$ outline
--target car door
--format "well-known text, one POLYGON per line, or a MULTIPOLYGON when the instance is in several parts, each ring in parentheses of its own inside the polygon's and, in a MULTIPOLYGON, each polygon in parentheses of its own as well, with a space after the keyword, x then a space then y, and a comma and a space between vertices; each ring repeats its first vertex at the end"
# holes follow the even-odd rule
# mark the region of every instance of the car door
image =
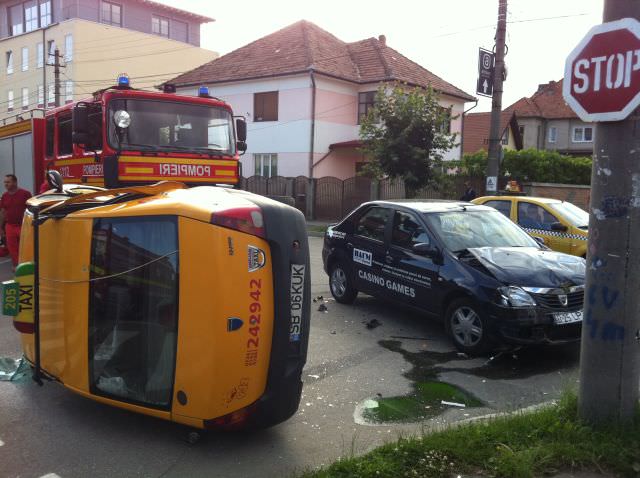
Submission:
POLYGON ((389 216, 391 211, 389 207, 377 206, 371 206, 355 221, 354 232, 347 242, 347 252, 351 261, 354 280, 357 289, 370 294, 382 297, 388 297, 382 270, 386 255, 385 236, 389 216))
POLYGON ((415 213, 396 209, 393 213, 391 229, 383 272, 387 281, 386 286, 392 298, 424 309, 430 312, 437 313, 439 305, 437 294, 439 270, 439 266, 432 258, 417 254, 413 250, 414 244, 425 243, 433 244, 432 238, 424 225, 415 213))

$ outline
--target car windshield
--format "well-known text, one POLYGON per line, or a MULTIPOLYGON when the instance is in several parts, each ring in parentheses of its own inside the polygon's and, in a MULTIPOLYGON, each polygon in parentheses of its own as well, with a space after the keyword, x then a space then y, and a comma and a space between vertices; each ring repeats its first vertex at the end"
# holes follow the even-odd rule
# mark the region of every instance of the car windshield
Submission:
POLYGON ((569 202, 561 202, 559 203, 550 203, 549 206, 555 211, 564 217, 571 223, 577 227, 585 229, 588 228, 589 218, 589 213, 569 202))
POLYGON ((475 211, 461 210, 441 213, 428 213, 424 215, 432 230, 440 237, 446 248, 453 252, 461 252, 470 248, 481 247, 539 247, 538 243, 521 229, 499 212, 494 210, 481 210, 475 211))
POLYGON ((109 143, 115 149, 139 151, 168 151, 223 155, 231 155, 235 153, 235 144, 233 140, 233 126, 231 114, 224 108, 168 101, 162 101, 130 99, 114 99, 109 106, 109 143), (118 128, 114 122, 114 113, 123 110, 130 115, 130 125, 125 129, 118 128))

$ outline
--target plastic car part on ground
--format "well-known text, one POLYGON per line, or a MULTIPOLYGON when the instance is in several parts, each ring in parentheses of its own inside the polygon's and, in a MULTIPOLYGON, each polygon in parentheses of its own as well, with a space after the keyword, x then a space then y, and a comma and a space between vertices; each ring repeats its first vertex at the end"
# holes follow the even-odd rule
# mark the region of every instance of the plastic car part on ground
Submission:
POLYGON ((0 381, 16 381, 22 378, 26 375, 30 368, 29 364, 22 358, 16 359, 5 357, 0 357, 0 381))

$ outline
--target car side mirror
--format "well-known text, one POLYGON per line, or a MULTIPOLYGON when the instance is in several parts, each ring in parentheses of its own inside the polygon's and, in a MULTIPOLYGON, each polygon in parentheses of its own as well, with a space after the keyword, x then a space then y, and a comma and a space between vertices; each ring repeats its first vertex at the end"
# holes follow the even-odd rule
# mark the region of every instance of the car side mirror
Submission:
POLYGON ((75 106, 73 110, 72 123, 72 142, 75 144, 82 144, 86 145, 90 142, 89 123, 89 109, 86 104, 82 103, 75 106))
POLYGON ((440 252, 436 247, 429 243, 418 243, 413 245, 412 249, 414 253, 420 255, 431 258, 435 260, 440 256, 440 252))
POLYGON ((568 227, 565 225, 559 222, 555 222, 550 225, 552 231, 565 232, 568 230, 568 227))
POLYGON ((47 182, 51 188, 55 190, 58 194, 63 192, 63 179, 61 175, 58 171, 54 170, 48 170, 47 173, 47 182))
POLYGON ((244 118, 236 118, 236 127, 237 141, 240 142, 246 142, 247 136, 247 126, 246 122, 244 118))
POLYGON ((244 141, 237 141, 237 151, 242 153, 246 152, 247 148, 247 143, 244 141))

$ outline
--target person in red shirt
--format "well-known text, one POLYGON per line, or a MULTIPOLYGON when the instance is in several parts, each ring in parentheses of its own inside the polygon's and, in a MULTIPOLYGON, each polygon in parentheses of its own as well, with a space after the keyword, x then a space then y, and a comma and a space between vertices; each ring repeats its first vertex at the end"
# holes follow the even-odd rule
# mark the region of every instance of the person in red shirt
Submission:
POLYGON ((26 202, 31 197, 31 193, 18 187, 18 181, 16 176, 12 174, 5 175, 4 183, 6 191, 0 199, 0 208, 2 211, 1 229, 6 239, 6 244, 10 254, 14 269, 18 265, 20 234, 23 216, 26 208, 26 202))

